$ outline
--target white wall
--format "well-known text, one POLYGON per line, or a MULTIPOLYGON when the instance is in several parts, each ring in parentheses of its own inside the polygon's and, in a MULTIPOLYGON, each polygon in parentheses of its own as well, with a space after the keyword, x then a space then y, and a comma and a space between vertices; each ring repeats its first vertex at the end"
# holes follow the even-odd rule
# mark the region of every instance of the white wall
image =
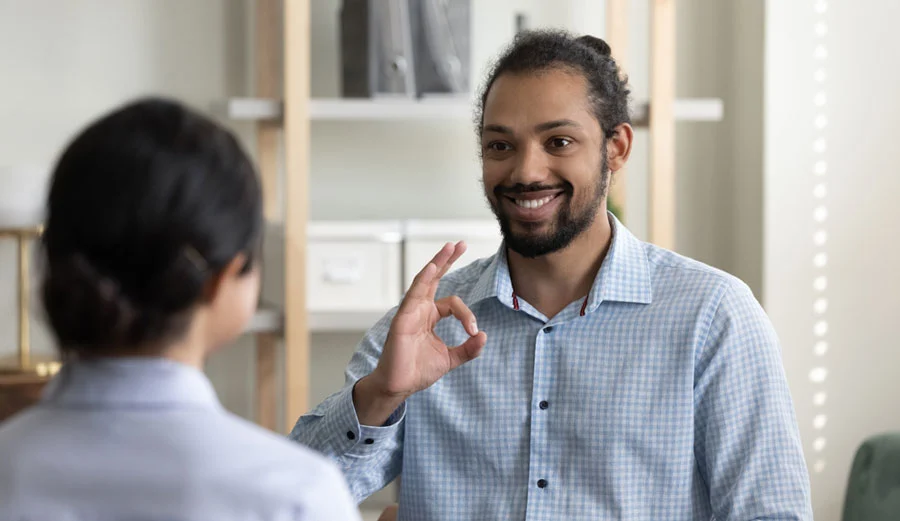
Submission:
MULTIPOLYGON (((89 120, 132 97, 150 93, 175 96, 202 110, 209 110, 214 102, 246 92, 248 72, 246 45, 245 4, 242 0, 153 0, 110 2, 103 0, 81 0, 74 2, 0 0, 0 141, 0 165, 29 163, 50 166, 67 141, 89 120)), ((0 356, 11 355, 16 344, 15 245, 10 241, 0 241, 0 330, 0 356)), ((49 339, 39 321, 35 321, 35 351, 52 352, 49 339)), ((250 136, 250 125, 232 125, 242 136, 250 136)))
POLYGON ((900 280, 895 261, 900 254, 895 227, 900 220, 897 138, 900 133, 900 72, 900 47, 895 42, 900 3, 871 0, 851 2, 786 2, 778 0, 766 2, 765 133, 765 303, 783 340, 785 362, 794 395, 805 448, 812 470, 813 497, 817 521, 839 521, 850 464, 857 446, 868 436, 887 430, 900 430, 900 412, 898 408, 900 352, 897 348, 896 314, 900 307, 900 280), (824 383, 810 382, 809 373, 815 366, 828 369, 824 383), (817 160, 827 160, 827 175, 817 176, 812 168, 817 160), (814 312, 814 301, 826 297, 829 305, 824 315, 814 312), (820 223, 813 218, 816 207, 821 205, 828 210, 827 220, 820 223), (819 229, 827 232, 827 243, 818 247, 812 238, 819 229), (828 24, 825 38, 817 38, 814 28, 818 20, 828 24), (814 268, 814 255, 827 252, 827 266, 814 268), (821 338, 813 333, 816 322, 824 319, 828 327, 821 338), (814 345, 820 340, 829 343, 825 356, 817 356, 814 345), (818 183, 824 183, 828 194, 819 200, 812 193, 818 183), (827 288, 821 292, 814 289, 814 279, 827 276, 827 288), (828 117, 827 126, 820 131, 813 123, 818 114, 828 117), (814 406, 813 397, 818 392, 828 393, 824 406, 814 406), (818 67, 824 67, 828 76, 821 84, 813 78, 818 67), (827 420, 822 430, 814 427, 815 415, 824 414, 827 420), (825 44, 826 59, 813 59, 818 44, 825 44), (825 91, 827 103, 817 108, 813 96, 825 91), (824 153, 814 151, 815 139, 826 139, 824 153), (820 453, 812 447, 819 436, 827 442, 820 453), (828 9, 820 15, 814 7, 824 4, 828 9), (816 461, 825 464, 817 473, 816 461))
MULTIPOLYGON (((146 92, 175 95, 204 110, 225 98, 252 93, 252 0, 131 0, 124 2, 81 0, 74 2, 0 0, 0 146, 0 163, 51 162, 68 138, 92 117, 129 98, 146 92)), ((761 147, 761 77, 734 58, 748 56, 761 63, 762 10, 755 1, 696 0, 678 3, 678 96, 718 96, 726 98, 726 122, 678 124, 678 251, 740 274, 758 289, 754 276, 761 263, 752 255, 760 249, 740 239, 761 229, 761 205, 756 188, 761 189, 761 166, 753 162, 761 147), (752 219, 737 219, 743 204, 752 219)), ((434 217, 490 217, 480 187, 473 126, 467 122, 422 123, 313 123, 311 217, 315 219, 434 217)), ((513 36, 515 12, 527 13, 532 26, 553 26, 604 35, 604 3, 593 0, 487 2, 472 0, 476 7, 473 19, 475 84, 480 86, 487 64, 513 36)), ((312 94, 331 97, 339 92, 337 18, 338 0, 312 0, 312 94)), ((210 359, 207 369, 226 407, 252 418, 252 350, 246 340, 210 359)), ((313 336, 312 401, 317 401, 341 385, 343 367, 361 333, 313 336)), ((631 1, 631 48, 627 67, 636 101, 648 94, 649 0, 631 1)), ((640 129, 628 173, 628 224, 639 236, 646 237, 648 132, 640 129)), ((0 242, 0 317, 13 317, 15 302, 13 245, 0 242)), ((15 343, 15 327, 11 318, 0 319, 0 357, 15 343)), ((252 150, 252 125, 229 122, 252 150)), ((38 331, 37 348, 49 352, 47 338, 38 331)))
POLYGON ((695 1, 678 3, 678 35, 677 95, 683 97, 721 97, 724 103, 724 121, 717 123, 679 123, 677 137, 677 251, 730 272, 747 282, 758 296, 761 292, 762 174, 762 114, 763 4, 755 1, 695 1))

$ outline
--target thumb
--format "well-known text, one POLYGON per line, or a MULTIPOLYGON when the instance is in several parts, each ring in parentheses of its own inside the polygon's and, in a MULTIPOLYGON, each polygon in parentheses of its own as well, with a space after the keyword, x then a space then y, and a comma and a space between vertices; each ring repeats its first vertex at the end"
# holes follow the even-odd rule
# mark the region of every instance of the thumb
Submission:
POLYGON ((461 365, 479 356, 486 343, 487 335, 482 331, 470 337, 466 342, 454 348, 449 349, 450 367, 450 371, 461 365))

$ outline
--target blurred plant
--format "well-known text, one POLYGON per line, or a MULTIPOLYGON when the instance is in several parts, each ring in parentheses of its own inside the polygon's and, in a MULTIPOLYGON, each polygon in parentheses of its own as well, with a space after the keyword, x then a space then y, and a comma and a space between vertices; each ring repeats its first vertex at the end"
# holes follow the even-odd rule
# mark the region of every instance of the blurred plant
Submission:
POLYGON ((618 220, 623 222, 624 213, 621 207, 618 202, 610 197, 607 202, 608 209, 618 220))

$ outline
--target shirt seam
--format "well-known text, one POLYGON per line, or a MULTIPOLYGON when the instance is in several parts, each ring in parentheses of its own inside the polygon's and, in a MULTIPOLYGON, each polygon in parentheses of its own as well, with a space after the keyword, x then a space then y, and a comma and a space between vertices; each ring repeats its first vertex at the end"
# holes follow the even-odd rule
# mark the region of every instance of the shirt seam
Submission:
MULTIPOLYGON (((702 343, 700 352, 694 357, 694 377, 696 382, 696 368, 703 354, 707 349, 707 345, 715 320, 728 293, 732 289, 725 279, 717 290, 721 292, 718 298, 714 312, 708 326, 702 343)), ((707 490, 709 490, 709 483, 708 476, 704 476, 706 469, 701 469, 699 462, 696 447, 692 452, 694 460, 700 474, 700 478, 707 490)), ((693 434, 696 436, 696 429, 693 434)), ((696 445, 696 440, 693 441, 696 445)))
MULTIPOLYGON (((701 343, 701 348, 702 352, 705 352, 707 348, 707 344, 716 318, 718 316, 725 298, 732 289, 732 287, 727 280, 721 280, 722 284, 718 290, 721 294, 719 296, 711 319, 706 331, 702 342, 701 343)), ((698 360, 695 358, 695 368, 698 360)))
POLYGON ((729 274, 717 272, 714 268, 708 267, 694 267, 660 263, 659 262, 647 259, 651 264, 656 267, 689 272, 694 273, 706 274, 728 285, 729 278, 729 274))

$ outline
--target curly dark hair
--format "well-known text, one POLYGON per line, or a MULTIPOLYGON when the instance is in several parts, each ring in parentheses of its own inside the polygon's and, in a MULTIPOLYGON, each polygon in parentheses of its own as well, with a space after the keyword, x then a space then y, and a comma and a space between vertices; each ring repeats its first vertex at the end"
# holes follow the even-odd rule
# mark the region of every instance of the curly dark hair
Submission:
POLYGON ((627 80, 612 57, 609 45, 601 39, 588 35, 576 37, 567 32, 559 30, 538 30, 520 32, 508 48, 503 52, 492 68, 483 87, 476 113, 476 133, 480 136, 483 125, 484 107, 489 92, 496 79, 505 73, 525 73, 540 72, 558 68, 581 74, 588 83, 590 101, 596 117, 607 139, 614 135, 616 127, 624 123, 631 123, 629 104, 630 91, 627 80))

